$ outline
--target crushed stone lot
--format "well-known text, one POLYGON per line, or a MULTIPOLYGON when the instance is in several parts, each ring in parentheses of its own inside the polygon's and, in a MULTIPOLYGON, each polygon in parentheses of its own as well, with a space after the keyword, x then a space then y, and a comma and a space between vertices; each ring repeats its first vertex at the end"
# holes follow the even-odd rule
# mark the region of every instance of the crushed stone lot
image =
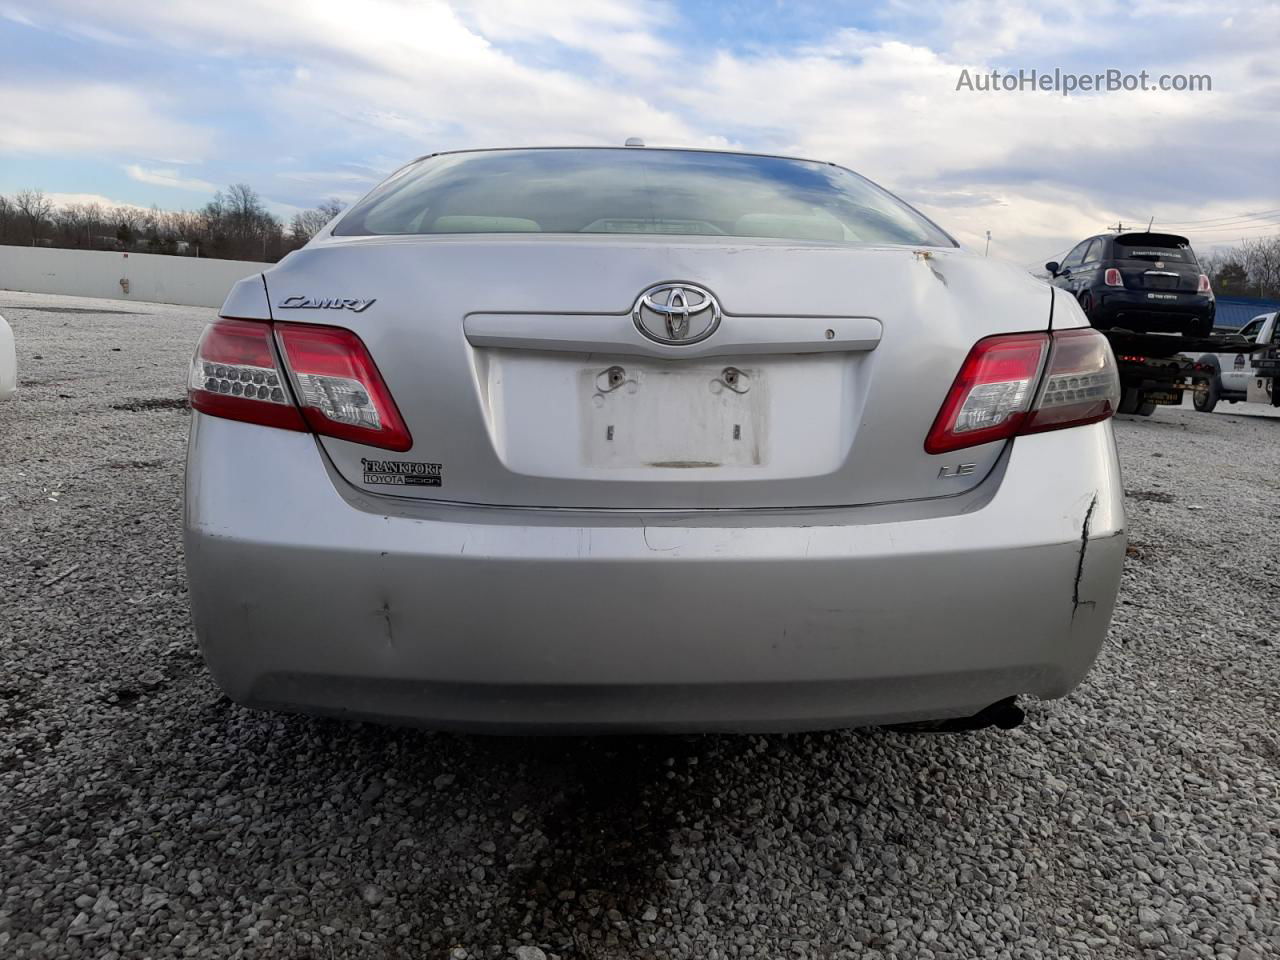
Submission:
POLYGON ((1087 682, 1064 701, 1028 704, 1028 722, 1017 731, 935 736, 856 731, 791 736, 516 739, 462 736, 247 711, 221 696, 204 669, 190 629, 181 545, 186 363, 211 310, 0 292, 0 309, 18 338, 20 395, 0 407, 0 957, 499 958, 917 958, 1196 957, 1253 960, 1280 955, 1280 698, 1276 667, 1280 595, 1280 418, 1264 407, 1222 405, 1213 416, 1172 408, 1115 422, 1128 495, 1130 551, 1110 639, 1087 682))

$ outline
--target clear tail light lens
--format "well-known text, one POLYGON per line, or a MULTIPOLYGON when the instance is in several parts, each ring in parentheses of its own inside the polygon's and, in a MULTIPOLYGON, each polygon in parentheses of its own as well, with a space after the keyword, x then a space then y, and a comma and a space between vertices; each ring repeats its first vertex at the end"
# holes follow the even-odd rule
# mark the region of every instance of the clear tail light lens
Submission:
POLYGON ((270 324, 263 322, 220 318, 205 330, 193 358, 189 379, 189 395, 192 408, 210 415, 299 431, 307 429, 300 412, 294 404, 273 347, 270 324))
POLYGON ((1054 333, 1045 377, 1032 411, 1020 432, 1032 433, 1097 422, 1113 415, 1120 399, 1121 393, 1117 366, 1109 343, 1101 333, 1092 329, 1079 329, 1054 333))
POLYGON ((1090 423, 1112 416, 1120 399, 1120 386, 1115 360, 1108 342, 1098 331, 1089 328, 1053 333, 1001 335, 982 339, 971 349, 927 436, 924 450, 937 454, 1028 433, 1058 429, 1090 423))
POLYGON ((1104 281, 1105 285, 1116 287, 1123 287, 1123 281, 1120 272, 1117 268, 1106 268, 1104 275, 1104 281))
POLYGON ((411 436, 383 380, 365 346, 355 333, 341 328, 293 324, 277 324, 275 329, 307 424, 318 434, 401 452, 413 446, 411 436))

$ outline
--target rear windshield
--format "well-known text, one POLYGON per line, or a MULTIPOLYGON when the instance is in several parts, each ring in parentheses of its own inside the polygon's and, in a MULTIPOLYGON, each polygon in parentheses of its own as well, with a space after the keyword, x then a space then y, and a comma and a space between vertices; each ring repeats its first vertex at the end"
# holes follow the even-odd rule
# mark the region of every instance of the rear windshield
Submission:
POLYGON ((1118 236, 1114 239, 1114 250, 1116 259, 1180 261, 1190 264, 1196 264, 1196 258, 1186 238, 1172 235, 1154 234, 1137 234, 1118 236))
POLYGON ((828 164, 772 157, 642 148, 565 149, 555 148, 447 154, 424 159, 395 174, 349 211, 332 233, 342 236, 427 234, 558 233, 758 237, 819 242, 954 246, 952 239, 912 208, 854 173, 828 164))

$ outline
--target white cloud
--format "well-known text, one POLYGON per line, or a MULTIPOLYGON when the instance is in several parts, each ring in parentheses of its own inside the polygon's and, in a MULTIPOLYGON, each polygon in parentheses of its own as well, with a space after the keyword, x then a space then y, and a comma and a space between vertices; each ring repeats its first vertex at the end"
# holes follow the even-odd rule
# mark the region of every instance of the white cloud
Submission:
POLYGON ((88 193, 46 192, 45 196, 57 206, 62 207, 79 204, 84 205, 97 205, 103 208, 118 208, 122 207, 141 210, 145 209, 134 204, 120 202, 100 194, 88 193))
POLYGON ((0 81, 0 153, 32 152, 51 153, 110 153, 122 151, 171 154, 192 158, 206 149, 209 133, 191 125, 164 117, 156 109, 157 98, 120 84, 92 83, 65 85, 38 83, 23 84, 0 81))
POLYGON ((129 164, 123 167, 130 178, 140 182, 196 192, 212 193, 219 189, 216 185, 204 180, 182 176, 176 169, 159 168, 161 169, 145 168, 137 164, 129 164))
MULTIPOLYGON (((344 0, 224 0, 99 0, 90 8, 71 0, 50 0, 22 14, 52 30, 72 19, 84 30, 134 31, 130 41, 206 63, 212 57, 253 91, 252 108, 268 116, 272 131, 287 130, 288 168, 276 181, 360 191, 370 179, 329 165, 377 155, 371 169, 391 169, 411 156, 384 157, 404 147, 419 153, 454 147, 560 143, 619 143, 634 134, 656 143, 740 147, 813 156, 846 164, 896 190, 972 245, 993 232, 992 253, 1027 260, 1122 217, 1199 218, 1273 206, 1276 138, 1266 120, 1280 105, 1280 72, 1274 66, 1273 41, 1280 27, 1280 6, 1193 0, 1099 0, 1082 8, 1044 0, 889 0, 874 19, 876 29, 838 29, 816 42, 736 52, 712 37, 690 35, 675 5, 627 0, 593 2, 488 0, 362 2, 357 16, 344 0), (988 71, 994 65, 1089 71, 1101 68, 1212 73, 1213 94, 1119 93, 1069 97, 1046 93, 956 92, 959 70, 988 71)), ((178 103, 114 83, 50 91, 0 89, 0 148, 60 151, 129 150, 127 157, 197 155, 209 145, 208 134, 176 120, 178 103)), ((131 164, 130 175, 142 182, 211 190, 167 160, 161 168, 131 164)))
POLYGON ((279 174, 282 178, 308 183, 362 183, 371 184, 377 182, 378 178, 370 174, 339 170, 337 171, 306 171, 288 172, 279 174))
POLYGON ((282 220, 287 226, 294 215, 304 211, 304 207, 299 206, 280 201, 273 200, 269 198, 263 198, 263 204, 269 212, 282 220))
POLYGON ((7 5, 0 7, 0 19, 3 19, 26 26, 32 26, 33 22, 25 15, 19 11, 7 5))
POLYGON ((497 39, 553 42, 598 53, 609 67, 626 63, 664 65, 670 60, 653 56, 667 47, 646 28, 659 22, 653 4, 611 0, 601 5, 568 3, 504 4, 480 0, 455 10, 439 0, 410 4, 389 0, 367 0, 356 17, 342 0, 296 0, 265 5, 197 0, 101 0, 88 13, 81 4, 52 0, 44 9, 51 30, 61 8, 67 16, 113 23, 128 22, 156 42, 193 54, 269 62, 280 69, 270 88, 260 90, 260 100, 319 131, 371 138, 390 133, 418 140, 426 148, 467 143, 621 142, 636 131, 694 143, 700 134, 642 90, 566 69, 552 59, 526 64, 480 31, 485 24, 497 39))
POLYGON ((608 71, 627 75, 650 76, 676 62, 677 50, 664 36, 679 34, 672 26, 674 13, 661 3, 638 4, 629 0, 597 0, 587 3, 516 0, 460 0, 459 10, 465 20, 490 41, 499 44, 530 44, 548 41, 595 55, 608 71))

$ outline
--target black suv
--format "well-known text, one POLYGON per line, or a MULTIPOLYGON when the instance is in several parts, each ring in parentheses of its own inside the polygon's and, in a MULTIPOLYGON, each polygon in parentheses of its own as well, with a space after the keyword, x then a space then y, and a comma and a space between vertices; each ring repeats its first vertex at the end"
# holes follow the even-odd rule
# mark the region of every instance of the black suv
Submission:
POLYGON ((1216 306, 1209 279, 1202 271, 1187 239, 1177 235, 1144 232, 1100 235, 1085 240, 1072 249, 1061 264, 1051 261, 1045 265, 1054 284, 1071 292, 1077 298, 1093 326, 1102 329, 1120 328, 1139 333, 1176 333, 1207 337, 1213 329, 1216 306))

